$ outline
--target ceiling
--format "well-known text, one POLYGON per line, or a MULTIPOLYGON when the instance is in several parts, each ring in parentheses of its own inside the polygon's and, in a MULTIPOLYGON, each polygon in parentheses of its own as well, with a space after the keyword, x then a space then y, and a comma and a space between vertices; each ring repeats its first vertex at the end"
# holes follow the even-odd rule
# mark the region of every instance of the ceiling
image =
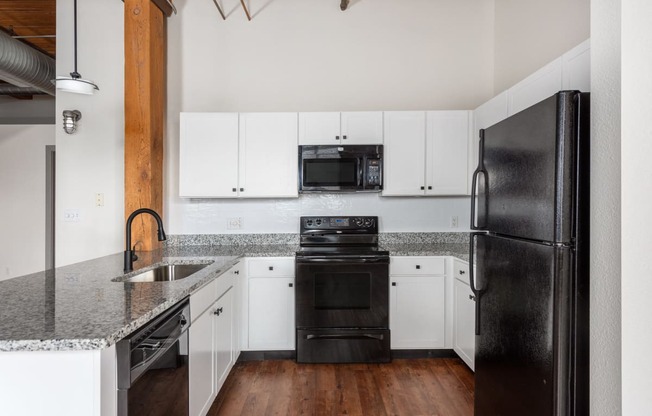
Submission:
MULTIPOLYGON (((56 58, 56 0, 0 0, 0 29, 12 36, 17 37, 20 41, 53 58, 56 58)), ((29 96, 13 96, 16 98, 29 98, 29 96)), ((6 83, 0 79, 0 83, 6 83)))

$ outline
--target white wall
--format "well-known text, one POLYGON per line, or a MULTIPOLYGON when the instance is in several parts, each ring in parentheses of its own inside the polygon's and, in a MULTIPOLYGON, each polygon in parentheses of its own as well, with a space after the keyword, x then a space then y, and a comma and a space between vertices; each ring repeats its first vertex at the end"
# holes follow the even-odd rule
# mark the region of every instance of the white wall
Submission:
MULTIPOLYGON (((590 301, 591 317, 590 332, 591 416, 616 416, 621 414, 621 170, 621 21, 620 0, 591 0, 591 85, 592 89, 591 110, 592 147, 591 152, 591 270, 590 301)), ((637 240, 633 244, 641 244, 641 249, 649 247, 649 238, 642 242, 637 240)), ((630 358, 637 361, 645 357, 638 355, 630 358)), ((649 395, 649 381, 644 384, 649 395)), ((647 414, 630 411, 630 415, 647 414)))
POLYGON ((45 207, 46 193, 46 145, 53 145, 55 141, 54 125, 0 125, 0 233, 0 280, 45 270, 45 222, 46 211, 45 207))
POLYGON ((494 88, 495 94, 503 91, 580 43, 590 37, 590 0, 495 0, 495 47, 494 88))
POLYGON ((622 190, 621 195, 622 209, 622 411, 624 415, 643 414, 652 414, 652 400, 650 375, 652 371, 652 358, 649 353, 649 347, 652 343, 652 305, 649 298, 652 293, 652 264, 649 259, 650 237, 652 233, 652 227, 649 221, 652 196, 649 191, 652 178, 652 167, 650 163, 652 156, 652 126, 649 121, 652 110, 652 57, 652 29, 649 24, 652 13, 652 3, 648 0, 622 0, 622 94, 621 98, 622 152, 622 190))
POLYGON ((383 0, 351 3, 347 11, 341 12, 337 1, 309 2, 301 0, 249 1, 254 20, 247 22, 238 0, 222 1, 229 15, 224 22, 211 1, 176 1, 179 14, 168 21, 168 132, 166 146, 166 212, 168 232, 173 234, 234 232, 226 230, 226 218, 242 216, 245 227, 237 232, 297 232, 299 216, 316 214, 357 214, 380 215, 384 231, 458 231, 468 229, 468 198, 381 198, 377 195, 331 195, 320 197, 303 196, 295 200, 191 201, 178 199, 178 163, 179 111, 318 111, 363 110, 472 109, 492 95, 493 38, 486 33, 493 33, 493 1, 475 0, 436 2, 421 0, 406 2, 383 0), (450 217, 454 214, 459 216, 460 228, 450 229, 450 217))
MULTIPOLYGON (((87 0, 78 3, 78 70, 83 77, 95 81, 101 90, 94 95, 88 96, 58 91, 56 102, 56 114, 61 114, 65 110, 79 110, 82 114, 77 133, 69 135, 62 131, 62 117, 56 118, 57 173, 56 190, 56 267, 118 252, 123 251, 124 207, 124 101, 123 3, 119 1, 87 0), (80 222, 63 222, 66 209, 79 209, 80 222), (104 193, 105 206, 95 207, 95 193, 104 193)), ((73 0, 57 0, 57 75, 66 75, 73 70, 73 51, 72 47, 73 25, 73 0)))
POLYGON ((36 95, 30 100, 20 100, 7 96, 0 96, 0 124, 24 125, 33 124, 55 124, 55 98, 48 95, 36 95))

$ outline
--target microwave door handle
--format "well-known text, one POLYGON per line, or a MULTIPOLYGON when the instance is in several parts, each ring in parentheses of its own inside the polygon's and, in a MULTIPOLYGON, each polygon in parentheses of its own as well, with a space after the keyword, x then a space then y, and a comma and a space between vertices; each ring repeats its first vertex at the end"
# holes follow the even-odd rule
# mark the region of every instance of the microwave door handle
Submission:
POLYGON ((358 188, 362 188, 363 182, 363 175, 364 159, 360 160, 359 159, 358 178, 358 188))

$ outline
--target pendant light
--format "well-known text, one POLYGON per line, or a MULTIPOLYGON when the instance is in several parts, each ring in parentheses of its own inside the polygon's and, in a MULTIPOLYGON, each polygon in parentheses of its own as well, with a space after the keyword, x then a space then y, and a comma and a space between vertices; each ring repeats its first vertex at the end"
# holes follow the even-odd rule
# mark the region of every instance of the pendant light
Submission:
POLYGON ((82 78, 80 73, 77 70, 77 0, 74 0, 74 71, 70 73, 70 76, 60 76, 51 82, 53 82, 58 90, 75 93, 91 95, 95 92, 99 90, 98 86, 93 82, 82 78))

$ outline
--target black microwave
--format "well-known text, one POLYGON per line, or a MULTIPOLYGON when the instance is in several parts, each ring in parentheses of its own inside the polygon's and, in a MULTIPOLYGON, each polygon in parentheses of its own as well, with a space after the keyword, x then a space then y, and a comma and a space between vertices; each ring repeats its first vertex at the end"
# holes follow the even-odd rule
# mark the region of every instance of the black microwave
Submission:
POLYGON ((383 174, 383 145, 304 145, 299 147, 299 193, 318 192, 378 192, 382 190, 383 174))

